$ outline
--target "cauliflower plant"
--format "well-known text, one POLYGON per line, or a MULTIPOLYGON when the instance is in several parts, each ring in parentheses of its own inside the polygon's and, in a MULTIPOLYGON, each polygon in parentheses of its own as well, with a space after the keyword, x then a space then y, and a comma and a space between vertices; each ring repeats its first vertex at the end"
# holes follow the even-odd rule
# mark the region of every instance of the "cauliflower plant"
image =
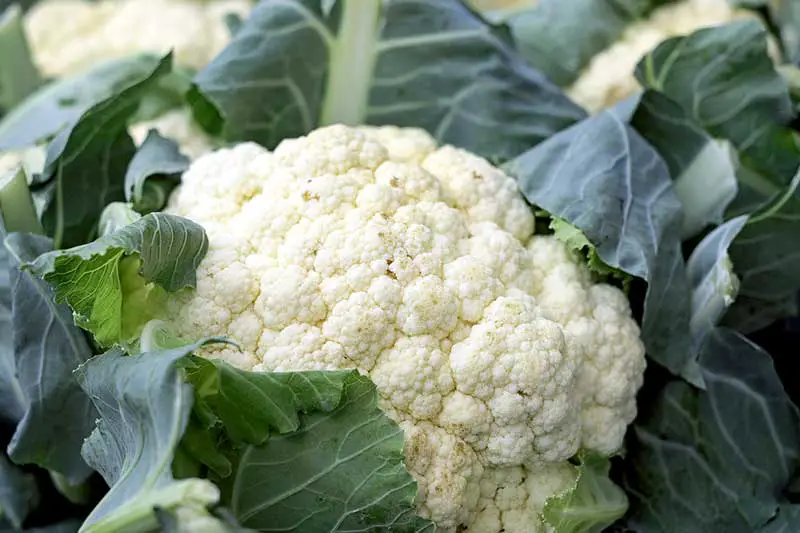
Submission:
MULTIPOLYGON (((95 2, 83 0, 46 0, 35 5, 25 16, 25 28, 36 64, 47 77, 64 77, 79 73, 102 62, 144 52, 163 54, 173 50, 177 65, 193 69, 200 69, 210 62, 229 42, 230 36, 224 20, 226 13, 246 17, 252 7, 252 0, 102 0, 95 2)), ((195 124, 188 109, 176 109, 154 120, 133 125, 131 134, 137 143, 143 141, 150 128, 155 128, 163 135, 176 141, 187 156, 194 158, 213 149, 212 140, 195 124)))
POLYGON ((406 430, 406 463, 420 486, 419 512, 448 533, 464 526, 481 533, 537 531, 546 498, 575 484, 575 470, 567 461, 580 450, 609 455, 619 450, 626 428, 636 414, 635 397, 645 369, 644 348, 624 294, 612 286, 595 283, 583 261, 552 236, 534 234, 534 218, 514 180, 480 157, 451 146, 438 147, 429 134, 417 129, 332 126, 318 129, 307 136, 283 141, 272 153, 252 143, 208 153, 193 163, 171 199, 167 212, 187 217, 206 227, 211 248, 198 269, 197 290, 178 295, 167 307, 166 318, 184 339, 227 334, 240 345, 208 348, 203 355, 223 359, 244 370, 267 371, 357 368, 376 382, 384 410, 406 430))
MULTIPOLYGON (((747 18, 759 18, 753 12, 733 6, 729 0, 684 0, 657 8, 648 18, 630 25, 617 42, 595 56, 576 81, 566 91, 571 98, 591 112, 596 112, 611 106, 641 90, 640 86, 634 75, 635 68, 642 57, 668 38, 687 35, 702 28, 719 25, 747 18)), ((775 43, 771 41, 773 55, 778 52, 775 43)))

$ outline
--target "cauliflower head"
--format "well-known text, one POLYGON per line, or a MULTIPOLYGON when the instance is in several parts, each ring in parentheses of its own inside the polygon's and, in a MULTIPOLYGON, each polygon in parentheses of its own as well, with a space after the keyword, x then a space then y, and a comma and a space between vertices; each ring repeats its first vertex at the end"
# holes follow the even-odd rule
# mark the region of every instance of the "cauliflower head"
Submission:
POLYGON ((446 532, 465 527, 484 533, 537 531, 545 501, 575 481, 575 469, 567 462, 580 449, 610 455, 620 448, 625 430, 636 414, 635 397, 645 369, 644 348, 625 296, 613 286, 595 283, 583 261, 552 236, 534 234, 534 218, 514 180, 482 158, 452 146, 440 146, 421 129, 332 126, 317 129, 305 137, 283 141, 272 153, 252 143, 219 150, 195 160, 166 210, 204 225, 211 245, 197 272, 197 290, 179 294, 167 306, 166 319, 184 339, 227 334, 241 347, 215 346, 200 353, 250 371, 273 371, 356 368, 376 383, 384 410, 405 429, 407 465, 420 486, 419 512, 446 532))
POLYGON ((246 16, 253 3, 249 0, 217 0, 211 3, 194 0, 102 0, 95 2, 83 0, 47 0, 35 4, 25 16, 25 28, 37 64, 44 74, 51 77, 59 77, 77 72, 103 61, 142 52, 163 53, 174 50, 176 64, 197 69, 204 67, 229 42, 229 34, 224 22, 225 13, 231 13, 246 16))
MULTIPOLYGON (((592 113, 610 107, 641 90, 640 86, 634 75, 635 68, 641 58, 669 38, 687 35, 704 28, 749 18, 761 19, 752 11, 735 7, 727 0, 683 0, 657 9, 647 18, 630 25, 615 43, 595 56, 579 77, 566 91, 571 98, 592 113)), ((773 55, 778 52, 773 40, 770 44, 773 55)))

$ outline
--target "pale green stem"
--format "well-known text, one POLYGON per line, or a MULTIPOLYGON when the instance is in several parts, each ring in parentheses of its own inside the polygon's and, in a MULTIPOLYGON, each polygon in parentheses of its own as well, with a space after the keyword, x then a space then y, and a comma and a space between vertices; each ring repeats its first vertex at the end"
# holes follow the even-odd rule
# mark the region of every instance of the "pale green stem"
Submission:
POLYGON ((331 51, 325 101, 321 116, 321 125, 339 124, 356 125, 363 123, 366 116, 372 79, 376 58, 376 41, 378 37, 379 19, 381 15, 382 2, 378 0, 344 0, 340 27, 331 51))

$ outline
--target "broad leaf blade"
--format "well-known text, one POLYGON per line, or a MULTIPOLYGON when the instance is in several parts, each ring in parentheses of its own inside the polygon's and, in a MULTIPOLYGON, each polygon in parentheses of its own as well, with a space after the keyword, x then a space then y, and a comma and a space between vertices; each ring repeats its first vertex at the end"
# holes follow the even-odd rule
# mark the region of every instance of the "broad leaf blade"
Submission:
POLYGON ((196 269, 208 249, 208 239, 202 227, 187 219, 163 213, 151 213, 122 228, 91 243, 71 249, 44 254, 30 264, 30 268, 54 287, 57 300, 69 304, 75 313, 78 324, 94 334, 98 342, 105 346, 130 341, 138 336, 147 321, 154 316, 164 291, 173 292, 196 285, 196 269))
POLYGON ((25 263, 52 249, 52 242, 45 237, 23 234, 11 234, 5 243, 12 256, 11 283, 13 339, 16 373, 19 389, 24 394, 25 411, 8 446, 8 454, 13 461, 20 464, 33 464, 63 474, 73 485, 82 482, 92 472, 79 455, 82 443, 91 431, 96 414, 93 407, 72 376, 72 372, 93 354, 83 334, 73 323, 70 310, 65 306, 54 303, 53 291, 46 283, 21 269, 25 263))
POLYGON ((228 47, 197 76, 193 99, 200 122, 216 132, 214 107, 222 114, 224 136, 231 140, 252 140, 271 148, 285 138, 300 136, 320 125, 335 122, 424 127, 442 142, 451 143, 496 160, 506 160, 582 118, 585 114, 540 73, 528 66, 510 48, 506 35, 484 22, 458 0, 428 2, 397 0, 367 6, 338 2, 327 12, 320 0, 283 0, 258 4, 228 47))
POLYGON ((47 159, 43 179, 50 182, 43 195, 44 199, 42 222, 48 234, 54 237, 56 248, 76 246, 91 240, 96 231, 96 225, 103 208, 110 202, 124 200, 124 173, 136 149, 126 130, 128 121, 137 111, 142 100, 172 68, 172 57, 168 54, 148 75, 85 111, 78 120, 61 131, 48 147, 47 159))
POLYGON ((688 288, 680 245, 681 206, 673 191, 667 167, 655 151, 634 131, 615 115, 604 112, 554 136, 509 163, 506 168, 517 180, 524 196, 533 204, 579 228, 596 248, 597 254, 604 263, 647 281, 649 286, 645 301, 642 335, 649 355, 674 373, 681 373, 692 358, 688 334, 689 315, 688 288))
POLYGON ((376 388, 370 381, 354 372, 345 380, 342 398, 335 410, 301 415, 301 426, 298 431, 284 435, 273 435, 263 446, 249 446, 240 457, 230 493, 230 506, 243 526, 262 531, 325 531, 338 532, 369 530, 374 531, 413 532, 434 531, 433 524, 415 515, 413 503, 417 490, 416 484, 403 465, 403 431, 378 409, 376 388))
POLYGON ((638 423, 634 432, 636 444, 630 450, 626 486, 633 500, 629 526, 636 531, 701 533, 706 532, 745 532, 758 531, 769 523, 781 504, 780 494, 791 478, 800 455, 800 417, 783 388, 769 355, 732 330, 718 329, 707 337, 699 361, 707 391, 699 391, 682 382, 672 382, 662 392, 652 413, 638 423))
POLYGON ((127 356, 117 349, 91 359, 77 369, 76 376, 81 386, 92 399, 100 415, 97 427, 84 444, 83 455, 87 462, 102 475, 111 488, 107 494, 84 522, 81 532, 110 533, 124 527, 138 526, 137 532, 156 528, 157 522, 153 509, 157 506, 170 510, 188 506, 200 512, 207 505, 215 503, 218 495, 216 488, 208 481, 196 479, 174 481, 171 470, 174 452, 184 432, 193 403, 193 389, 185 381, 175 363, 207 342, 202 342, 171 350, 127 356))

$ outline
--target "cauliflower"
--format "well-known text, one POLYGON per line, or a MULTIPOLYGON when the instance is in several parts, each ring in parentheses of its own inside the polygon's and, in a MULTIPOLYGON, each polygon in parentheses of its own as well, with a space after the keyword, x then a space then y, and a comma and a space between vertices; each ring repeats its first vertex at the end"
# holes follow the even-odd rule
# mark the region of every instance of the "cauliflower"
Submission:
MULTIPOLYGON (((727 0, 684 0, 680 2, 666 5, 656 10, 646 19, 630 25, 618 41, 594 57, 578 79, 566 91, 571 98, 591 112, 597 112, 618 102, 638 92, 641 88, 634 75, 635 68, 642 57, 657 47, 660 43, 668 38, 687 35, 703 28, 727 23, 746 18, 759 18, 751 11, 735 7, 727 0)), ((772 55, 778 53, 774 40, 770 43, 772 55)))
POLYGON ((548 498, 567 489, 575 481, 576 469, 568 462, 580 449, 608 456, 619 450, 626 427, 636 415, 635 399, 645 369, 644 348, 624 294, 612 286, 595 283, 582 259, 551 235, 534 235, 534 218, 514 180, 482 158, 452 146, 437 147, 433 138, 419 129, 331 126, 317 129, 305 137, 283 141, 273 152, 249 143, 215 151, 194 161, 170 201, 167 212, 189 218, 206 227, 210 248, 198 270, 196 290, 179 294, 166 305, 165 319, 185 339, 227 334, 242 350, 227 345, 205 348, 201 355, 225 360, 243 370, 270 371, 356 368, 375 382, 385 411, 405 429, 407 466, 419 485, 419 512, 445 532, 468 530, 483 533, 546 531, 540 515, 548 498))
MULTIPOLYGON (((173 49, 177 65, 199 70, 210 62, 228 43, 230 36, 223 19, 228 13, 246 17, 252 6, 252 0, 217 0, 210 2, 195 0, 102 0, 95 2, 83 0, 47 0, 34 5, 25 17, 25 27, 35 60, 41 71, 49 77, 60 77, 74 75, 102 62, 138 53, 165 53, 173 49)), ((194 158, 213 149, 212 140, 194 123, 190 111, 185 108, 171 111, 154 120, 134 125, 129 132, 137 143, 143 141, 150 128, 155 128, 163 135, 176 141, 187 156, 194 158)))
POLYGON ((228 42, 229 38, 223 15, 230 13, 246 16, 251 6, 250 0, 217 0, 213 2, 203 2, 195 0, 102 0, 95 2, 83 0, 47 0, 35 4, 25 17, 25 27, 37 64, 44 74, 51 77, 59 77, 75 73, 103 61, 142 52, 165 53, 173 49, 178 64, 197 69, 204 67, 228 42))

